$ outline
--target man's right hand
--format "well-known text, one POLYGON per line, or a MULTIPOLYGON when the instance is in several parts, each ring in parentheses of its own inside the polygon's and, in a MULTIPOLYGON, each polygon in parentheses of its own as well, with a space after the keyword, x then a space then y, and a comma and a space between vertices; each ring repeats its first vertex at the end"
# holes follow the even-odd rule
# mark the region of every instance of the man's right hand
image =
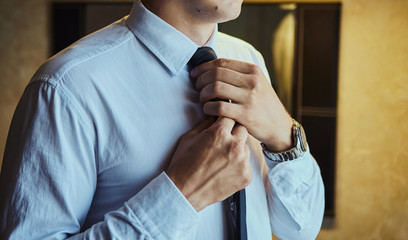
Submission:
POLYGON ((252 172, 249 160, 250 151, 246 142, 248 135, 246 128, 242 125, 236 124, 234 120, 220 116, 215 122, 213 118, 204 121, 190 131, 183 135, 180 141, 169 167, 166 171, 166 173, 196 210, 198 212, 207 206, 225 199, 248 185, 252 178, 252 172))

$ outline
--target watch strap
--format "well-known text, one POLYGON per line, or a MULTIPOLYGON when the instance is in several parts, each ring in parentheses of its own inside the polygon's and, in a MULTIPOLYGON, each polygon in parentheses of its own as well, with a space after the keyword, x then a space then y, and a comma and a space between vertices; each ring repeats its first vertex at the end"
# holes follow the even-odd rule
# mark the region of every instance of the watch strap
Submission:
POLYGON ((294 160, 299 158, 303 156, 307 150, 306 136, 305 135, 303 128, 300 123, 299 124, 296 120, 292 119, 293 121, 293 126, 292 126, 294 145, 291 149, 280 152, 274 152, 268 149, 268 147, 263 143, 261 143, 262 149, 265 156, 270 160, 276 162, 282 162, 294 160))

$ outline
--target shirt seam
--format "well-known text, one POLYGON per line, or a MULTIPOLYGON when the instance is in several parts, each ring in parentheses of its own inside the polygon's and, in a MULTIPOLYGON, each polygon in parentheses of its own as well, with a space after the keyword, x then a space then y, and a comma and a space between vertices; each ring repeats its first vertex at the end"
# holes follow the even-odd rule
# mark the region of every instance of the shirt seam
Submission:
MULTIPOLYGON (((93 139, 89 134, 88 132, 92 132, 92 128, 88 125, 90 124, 85 124, 85 122, 84 118, 80 112, 80 104, 75 103, 74 101, 69 98, 67 93, 58 85, 52 83, 54 82, 52 77, 50 76, 43 75, 36 81, 31 82, 27 85, 25 89, 27 89, 31 86, 35 84, 45 84, 50 86, 54 91, 60 95, 67 107, 71 107, 70 108, 71 111, 75 112, 74 118, 76 118, 85 129, 84 133, 88 139, 93 139)), ((94 154, 95 158, 96 171, 96 175, 97 175, 99 168, 99 156, 96 154, 94 154)), ((94 150, 98 153, 97 144, 93 146, 97 149, 94 150)))
POLYGON ((116 44, 110 44, 104 47, 103 47, 98 51, 91 55, 87 56, 83 59, 71 64, 68 68, 63 71, 60 76, 52 77, 54 76, 47 75, 43 75, 33 80, 39 80, 43 78, 46 78, 54 83, 55 86, 59 85, 61 81, 66 75, 67 73, 75 67, 90 60, 107 53, 114 50, 115 49, 120 47, 125 44, 129 41, 134 38, 134 34, 130 34, 127 38, 122 40, 120 43, 116 44))

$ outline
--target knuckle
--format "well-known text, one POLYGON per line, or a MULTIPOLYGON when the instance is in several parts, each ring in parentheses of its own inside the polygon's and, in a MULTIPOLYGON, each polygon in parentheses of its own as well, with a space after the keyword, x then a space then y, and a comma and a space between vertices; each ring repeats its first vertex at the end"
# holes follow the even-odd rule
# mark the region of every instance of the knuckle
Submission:
POLYGON ((226 108, 226 104, 225 106, 224 102, 222 102, 218 101, 216 106, 216 110, 215 110, 217 115, 221 116, 225 115, 226 111, 227 111, 226 108))
POLYGON ((254 74, 255 74, 259 73, 260 69, 258 65, 255 64, 251 64, 249 70, 250 68, 250 72, 254 74))
POLYGON ((244 187, 250 184, 250 183, 252 179, 252 169, 250 164, 249 159, 247 159, 241 163, 240 168, 240 175, 241 185, 244 187))
POLYGON ((221 82, 217 81, 215 82, 214 83, 213 90, 215 94, 218 94, 222 92, 224 88, 223 84, 221 82))
POLYGON ((247 168, 242 178, 242 183, 245 187, 249 185, 251 183, 252 179, 252 172, 249 168, 249 171, 247 168))
POLYGON ((215 134, 217 138, 221 138, 222 139, 227 137, 228 136, 228 132, 226 128, 226 127, 221 124, 219 126, 215 128, 214 134, 215 134))
POLYGON ((257 89, 260 85, 260 81, 256 76, 252 76, 250 79, 249 77, 248 84, 250 87, 252 91, 252 92, 257 89))
POLYGON ((247 95, 247 103, 249 103, 251 105, 256 103, 257 94, 257 90, 256 89, 253 89, 249 90, 249 91, 247 95))
POLYGON ((235 157, 234 157, 236 160, 241 169, 242 169, 246 168, 249 163, 249 150, 244 140, 238 139, 234 139, 232 144, 231 147, 231 151, 235 157))
POLYGON ((239 156, 238 161, 240 162, 244 160, 243 153, 243 148, 244 142, 242 140, 238 139, 234 139, 232 142, 231 147, 231 151, 235 156, 239 156))
POLYGON ((224 58, 219 58, 217 62, 217 66, 223 68, 228 64, 228 60, 224 58))
POLYGON ((213 71, 213 78, 216 80, 223 78, 222 77, 223 72, 222 69, 217 67, 217 69, 216 67, 213 71))

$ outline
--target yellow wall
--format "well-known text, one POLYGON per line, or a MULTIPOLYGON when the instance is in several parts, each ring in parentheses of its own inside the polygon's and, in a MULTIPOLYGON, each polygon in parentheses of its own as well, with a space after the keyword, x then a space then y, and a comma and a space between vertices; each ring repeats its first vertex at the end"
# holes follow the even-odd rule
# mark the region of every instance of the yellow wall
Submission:
MULTIPOLYGON (((408 0, 343 0, 340 48, 339 96, 337 162, 336 217, 335 228, 328 230, 322 230, 317 238, 321 240, 354 239, 408 239, 408 126, 404 124, 408 118, 408 0)), ((0 156, 2 156, 8 129, 14 109, 25 85, 38 67, 48 57, 48 29, 47 0, 0 0, 0 156)))
POLYGON ((12 115, 18 100, 25 86, 38 66, 46 59, 48 43, 46 23, 46 10, 45 1, 24 1, 0 0, 0 155, 2 161, 5 143, 12 115))
POLYGON ((322 231, 317 239, 388 239, 408 239, 408 127, 406 123, 408 116, 408 0, 343 0, 340 46, 339 104, 338 121, 336 213, 337 211, 336 229, 322 231))

